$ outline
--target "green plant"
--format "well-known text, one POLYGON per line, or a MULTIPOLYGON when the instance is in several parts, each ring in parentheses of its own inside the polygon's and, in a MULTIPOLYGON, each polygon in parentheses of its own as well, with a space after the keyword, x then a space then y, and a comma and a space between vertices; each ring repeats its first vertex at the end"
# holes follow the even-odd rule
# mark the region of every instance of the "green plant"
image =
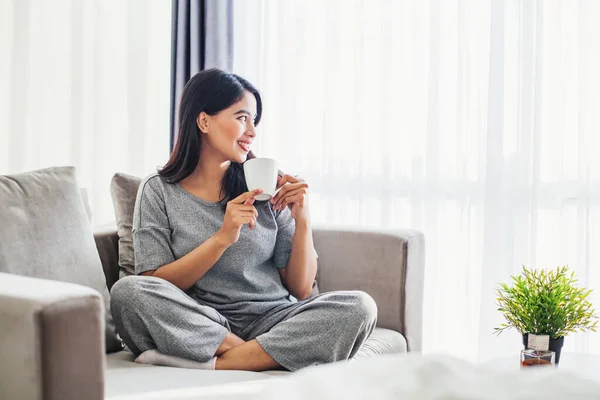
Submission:
POLYGON ((577 281, 573 272, 566 267, 560 267, 549 271, 530 270, 524 266, 521 275, 511 277, 513 283, 512 287, 503 282, 497 290, 497 297, 498 310, 503 313, 508 323, 503 324, 494 330, 497 335, 509 328, 515 328, 523 334, 528 333, 540 335, 548 335, 554 339, 564 336, 571 332, 583 332, 587 330, 595 332, 598 322, 598 318, 588 298, 592 290, 587 290, 576 286, 577 281))

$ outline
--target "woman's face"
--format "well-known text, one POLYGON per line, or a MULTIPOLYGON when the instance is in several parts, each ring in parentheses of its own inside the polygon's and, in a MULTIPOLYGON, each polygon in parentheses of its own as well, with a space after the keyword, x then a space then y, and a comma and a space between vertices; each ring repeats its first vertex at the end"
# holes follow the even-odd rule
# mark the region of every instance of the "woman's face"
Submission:
POLYGON ((216 115, 210 116, 203 112, 197 117, 197 124, 203 133, 204 143, 212 151, 216 151, 226 160, 239 163, 246 161, 247 155, 250 150, 252 142, 256 135, 254 121, 256 117, 257 109, 256 99, 252 93, 244 90, 242 99, 228 108, 223 110, 216 115))

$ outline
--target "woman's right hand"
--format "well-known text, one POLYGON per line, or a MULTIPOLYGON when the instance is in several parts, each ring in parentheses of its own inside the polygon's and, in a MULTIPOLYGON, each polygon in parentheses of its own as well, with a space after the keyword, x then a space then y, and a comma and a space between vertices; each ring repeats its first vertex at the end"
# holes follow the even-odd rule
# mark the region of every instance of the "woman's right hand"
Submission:
POLYGON ((254 229, 258 215, 257 211, 253 205, 256 196, 262 193, 263 189, 255 189, 255 190, 244 193, 227 203, 223 224, 217 233, 224 244, 231 245, 238 241, 241 229, 244 224, 248 224, 250 229, 254 229))

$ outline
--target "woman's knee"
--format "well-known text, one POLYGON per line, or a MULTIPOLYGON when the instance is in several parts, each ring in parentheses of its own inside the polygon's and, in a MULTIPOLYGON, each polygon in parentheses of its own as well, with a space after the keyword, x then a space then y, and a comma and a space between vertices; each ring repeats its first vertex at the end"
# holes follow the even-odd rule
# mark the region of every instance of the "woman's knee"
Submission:
POLYGON ((111 304, 111 308, 132 304, 133 301, 138 302, 142 298, 151 295, 154 291, 152 288, 156 286, 161 286, 168 283, 168 282, 158 278, 146 276, 132 275, 119 279, 112 287, 110 292, 111 304))
POLYGON ((376 321, 378 311, 376 303, 372 297, 365 292, 361 291, 352 291, 348 293, 348 302, 350 303, 352 312, 354 314, 359 318, 361 322, 365 322, 367 323, 376 321))
POLYGON ((373 298, 368 294, 362 291, 339 291, 326 293, 318 300, 320 304, 324 304, 332 312, 331 317, 343 320, 345 324, 356 322, 356 324, 359 326, 377 321, 377 306, 373 298))
POLYGON ((118 281, 114 283, 110 291, 111 300, 111 304, 117 304, 126 303, 134 294, 138 290, 139 282, 139 276, 128 276, 118 280, 118 281))

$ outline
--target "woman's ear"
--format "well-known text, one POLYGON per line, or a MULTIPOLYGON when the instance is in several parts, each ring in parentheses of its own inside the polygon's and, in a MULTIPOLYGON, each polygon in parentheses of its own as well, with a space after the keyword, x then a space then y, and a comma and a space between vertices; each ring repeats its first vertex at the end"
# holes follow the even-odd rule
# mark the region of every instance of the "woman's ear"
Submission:
POLYGON ((197 125, 201 132, 203 133, 207 133, 209 132, 210 124, 209 115, 204 112, 201 112, 198 116, 196 120, 197 125))

